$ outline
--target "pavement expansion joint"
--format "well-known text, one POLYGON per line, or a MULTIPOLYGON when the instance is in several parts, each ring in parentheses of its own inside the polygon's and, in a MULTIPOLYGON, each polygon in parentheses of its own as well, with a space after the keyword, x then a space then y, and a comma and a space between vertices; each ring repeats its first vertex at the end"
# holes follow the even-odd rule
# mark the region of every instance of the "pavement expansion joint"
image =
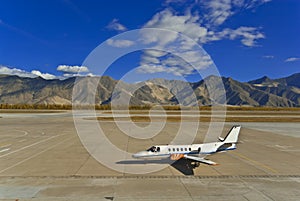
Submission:
POLYGON ((167 179, 169 178, 174 179, 179 178, 177 179, 182 179, 186 178, 191 179, 214 179, 212 178, 220 179, 241 178, 300 178, 300 175, 228 175, 208 176, 183 176, 185 175, 179 176, 86 176, 72 175, 70 176, 0 176, 0 180, 3 179, 27 179, 31 178, 40 179, 167 179))

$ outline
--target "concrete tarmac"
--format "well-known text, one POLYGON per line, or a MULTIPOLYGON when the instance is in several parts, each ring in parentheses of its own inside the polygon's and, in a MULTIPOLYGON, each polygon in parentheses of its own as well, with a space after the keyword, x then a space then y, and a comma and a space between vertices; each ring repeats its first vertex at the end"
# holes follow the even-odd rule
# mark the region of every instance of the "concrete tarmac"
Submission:
MULTIPOLYGON (((243 123, 238 148, 234 151, 212 155, 207 158, 221 164, 217 166, 202 165, 194 170, 196 176, 185 176, 179 171, 168 165, 163 169, 159 171, 141 175, 130 174, 113 170, 100 163, 92 157, 82 145, 75 128, 72 116, 70 112, 62 113, 40 114, 7 114, 1 113, 0 126, 0 200, 137 200, 252 200, 299 200, 300 196, 300 159, 300 137, 297 133, 297 123, 266 123, 243 123), (285 133, 278 132, 281 125, 285 133)), ((114 122, 99 122, 108 139, 116 146, 122 150, 132 153, 145 149, 154 144, 168 144, 174 137, 179 126, 175 123, 167 123, 159 134, 149 139, 142 140, 133 138, 126 135, 120 130, 114 122)), ((195 142, 199 143, 203 140, 208 128, 208 123, 200 123, 195 142)), ((226 122, 222 135, 224 136, 235 122, 231 123, 226 122)), ((152 164, 143 163, 134 165, 151 167, 152 164)), ((136 123, 137 126, 146 127, 148 123, 136 123)), ((134 133, 134 128, 129 126, 128 130, 134 133)), ((124 168, 132 165, 124 163, 124 168)), ((188 130, 184 131, 188 134, 188 130)))

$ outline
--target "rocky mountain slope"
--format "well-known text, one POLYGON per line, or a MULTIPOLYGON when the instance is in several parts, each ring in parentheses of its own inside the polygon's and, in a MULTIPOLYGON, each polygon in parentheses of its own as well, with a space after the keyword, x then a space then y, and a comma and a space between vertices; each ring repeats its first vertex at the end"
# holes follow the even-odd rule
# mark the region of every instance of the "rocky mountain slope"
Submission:
MULTIPOLYGON (((219 78, 215 76, 208 77, 198 82, 192 83, 176 80, 156 79, 134 84, 130 84, 115 80, 107 76, 102 77, 98 83, 99 78, 94 77, 77 79, 78 84, 76 88, 76 97, 72 97, 73 89, 76 78, 74 77, 63 80, 46 80, 39 77, 35 78, 27 78, 10 75, 0 75, 0 104, 7 104, 72 104, 72 98, 88 103, 109 104, 112 100, 121 102, 130 99, 130 105, 156 104, 173 105, 181 104, 189 106, 193 104, 193 98, 197 99, 199 105, 209 105, 217 102, 222 102, 223 95, 221 95, 222 87, 216 82, 219 78), (86 96, 91 88, 96 88, 95 94, 95 99, 88 100, 89 96, 86 96), (212 90, 214 94, 209 94, 208 86, 213 86, 212 90), (113 93, 116 86, 118 90, 113 93)), ((300 72, 291 76, 278 79, 271 79, 266 76, 258 79, 247 82, 240 82, 231 78, 221 77, 226 93, 226 104, 231 105, 264 106, 285 107, 300 107, 300 72)))

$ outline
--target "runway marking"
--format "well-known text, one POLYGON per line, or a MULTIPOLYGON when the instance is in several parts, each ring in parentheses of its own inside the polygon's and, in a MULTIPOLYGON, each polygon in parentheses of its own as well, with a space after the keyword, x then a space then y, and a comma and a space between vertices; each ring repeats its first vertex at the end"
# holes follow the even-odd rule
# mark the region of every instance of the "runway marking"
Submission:
POLYGON ((7 151, 11 150, 9 149, 11 148, 6 148, 1 150, 0 149, 0 153, 7 151))
POLYGON ((264 168, 269 170, 274 173, 276 174, 280 173, 278 171, 264 164, 249 158, 241 154, 235 152, 231 152, 231 154, 238 156, 241 158, 242 158, 248 161, 264 168))
POLYGON ((15 136, 9 135, 1 135, 1 137, 16 137, 17 138, 27 136, 29 133, 27 131, 23 130, 14 129, 9 131, 15 131, 24 133, 25 134, 18 136, 20 135, 15 136))
POLYGON ((21 164, 22 163, 35 157, 53 148, 56 146, 57 146, 72 138, 73 138, 75 137, 72 137, 68 138, 52 146, 51 146, 44 150, 29 157, 23 160, 22 160, 15 164, 0 171, 0 173, 2 173, 8 170, 21 164))
POLYGON ((275 145, 275 147, 277 147, 281 149, 284 149, 292 147, 293 146, 287 145, 275 145))
POLYGON ((0 158, 4 157, 6 156, 20 151, 31 147, 41 143, 49 140, 59 136, 63 136, 61 135, 55 135, 57 136, 53 136, 43 140, 37 142, 26 146, 11 152, 0 156, 0 158))
POLYGON ((26 131, 14 129, 17 131, 25 133, 21 136, 17 136, 19 137, 23 137, 28 135, 28 132, 26 131))

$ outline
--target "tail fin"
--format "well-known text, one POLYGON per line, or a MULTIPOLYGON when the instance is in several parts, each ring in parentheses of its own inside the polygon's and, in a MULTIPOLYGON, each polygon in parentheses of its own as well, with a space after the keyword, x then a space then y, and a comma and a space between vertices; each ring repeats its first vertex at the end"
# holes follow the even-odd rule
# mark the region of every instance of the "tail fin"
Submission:
POLYGON ((224 139, 220 137, 219 136, 219 140, 222 142, 229 143, 237 143, 239 134, 241 127, 240 125, 236 125, 238 126, 233 126, 229 132, 224 139))

